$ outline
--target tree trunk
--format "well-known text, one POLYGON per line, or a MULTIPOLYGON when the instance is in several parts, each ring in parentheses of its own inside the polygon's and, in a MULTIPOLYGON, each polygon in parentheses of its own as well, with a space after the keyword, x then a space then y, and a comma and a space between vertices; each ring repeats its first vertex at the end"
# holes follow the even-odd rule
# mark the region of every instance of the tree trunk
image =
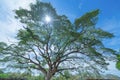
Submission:
POLYGON ((45 80, 51 80, 52 76, 51 77, 51 73, 49 73, 45 76, 45 80))

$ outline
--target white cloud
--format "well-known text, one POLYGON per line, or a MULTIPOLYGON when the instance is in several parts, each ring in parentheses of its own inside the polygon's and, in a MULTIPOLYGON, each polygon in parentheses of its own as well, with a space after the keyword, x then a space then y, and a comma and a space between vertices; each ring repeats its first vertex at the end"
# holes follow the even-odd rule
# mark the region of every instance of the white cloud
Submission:
POLYGON ((120 76, 119 74, 120 72, 118 69, 117 71, 115 64, 116 66, 116 63, 112 61, 107 61, 111 64, 108 66, 108 70, 105 72, 108 74, 112 74, 120 76))
POLYGON ((19 28, 20 29, 21 28, 21 24, 14 18, 15 12, 14 14, 13 10, 18 9, 20 8, 18 7, 26 8, 24 9, 29 9, 29 4, 31 3, 35 3, 36 0, 1 0, 0 3, 0 12, 1 10, 0 15, 0 41, 8 42, 8 38, 10 41, 15 41, 15 39, 14 38, 19 28))
POLYGON ((1 38, 0 41, 8 42, 8 39, 13 40, 11 41, 16 40, 14 38, 19 28, 20 30, 21 26, 19 22, 17 20, 13 19, 8 19, 10 20, 6 22, 0 21, 0 25, 1 29, 0 30, 0 35, 1 33, 0 38, 1 38))
POLYGON ((8 7, 8 8, 12 10, 17 9, 20 7, 29 9, 29 4, 32 3, 33 3, 37 0, 6 0, 2 1, 2 3, 3 4, 8 7))

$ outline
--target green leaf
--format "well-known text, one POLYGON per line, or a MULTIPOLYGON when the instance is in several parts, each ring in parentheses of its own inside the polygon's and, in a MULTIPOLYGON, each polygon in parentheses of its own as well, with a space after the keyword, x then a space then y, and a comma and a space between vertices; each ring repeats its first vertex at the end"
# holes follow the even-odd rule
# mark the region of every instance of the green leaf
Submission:
POLYGON ((115 54, 116 52, 116 51, 110 48, 104 48, 106 47, 102 48, 101 49, 105 52, 115 54))
POLYGON ((119 60, 116 64, 116 67, 119 71, 120 69, 120 62, 119 60))
POLYGON ((118 61, 120 61, 120 54, 118 54, 117 57, 118 61))
POLYGON ((85 26, 89 27, 87 26, 92 26, 96 24, 97 16, 99 14, 99 10, 98 9, 87 13, 81 17, 75 20, 75 22, 74 22, 77 29, 79 29, 81 27, 87 27, 85 26))
POLYGON ((94 31, 98 36, 98 37, 103 38, 113 38, 115 36, 113 34, 108 32, 101 29, 98 29, 94 31))
POLYGON ((4 51, 2 50, 8 45, 6 43, 2 42, 0 42, 0 52, 4 51))

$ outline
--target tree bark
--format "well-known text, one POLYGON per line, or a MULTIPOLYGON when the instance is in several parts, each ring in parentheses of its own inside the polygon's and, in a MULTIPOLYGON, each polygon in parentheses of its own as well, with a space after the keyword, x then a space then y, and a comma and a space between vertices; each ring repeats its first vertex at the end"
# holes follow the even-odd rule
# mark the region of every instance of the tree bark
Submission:
POLYGON ((52 76, 51 77, 52 74, 51 73, 47 73, 46 77, 45 75, 45 80, 51 80, 52 76))

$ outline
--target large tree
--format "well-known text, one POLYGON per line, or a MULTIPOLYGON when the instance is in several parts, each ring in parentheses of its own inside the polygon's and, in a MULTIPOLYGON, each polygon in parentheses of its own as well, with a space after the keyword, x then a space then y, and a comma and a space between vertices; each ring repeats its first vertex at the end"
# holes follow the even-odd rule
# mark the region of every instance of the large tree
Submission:
POLYGON ((61 72, 65 70, 74 70, 78 71, 78 69, 82 70, 86 69, 85 70, 98 73, 100 68, 105 68, 109 64, 105 62, 107 59, 111 59, 111 55, 113 58, 114 56, 115 51, 111 49, 105 47, 103 43, 103 40, 114 37, 112 36, 114 35, 110 33, 103 30, 99 28, 96 28, 95 25, 97 21, 99 12, 99 10, 95 10, 87 13, 82 16, 79 18, 75 19, 74 23, 71 23, 65 15, 58 15, 55 10, 51 5, 50 3, 45 3, 37 1, 36 4, 31 4, 30 6, 30 10, 20 8, 19 10, 15 10, 16 15, 15 17, 20 20, 20 22, 24 25, 22 29, 19 30, 17 36, 16 35, 17 41, 16 43, 12 43, 8 45, 2 42, 0 44, 1 57, 2 57, 0 61, 6 62, 6 61, 10 63, 9 66, 10 67, 35 69, 41 72, 45 75, 45 80, 50 80, 55 74, 56 73, 61 72))

